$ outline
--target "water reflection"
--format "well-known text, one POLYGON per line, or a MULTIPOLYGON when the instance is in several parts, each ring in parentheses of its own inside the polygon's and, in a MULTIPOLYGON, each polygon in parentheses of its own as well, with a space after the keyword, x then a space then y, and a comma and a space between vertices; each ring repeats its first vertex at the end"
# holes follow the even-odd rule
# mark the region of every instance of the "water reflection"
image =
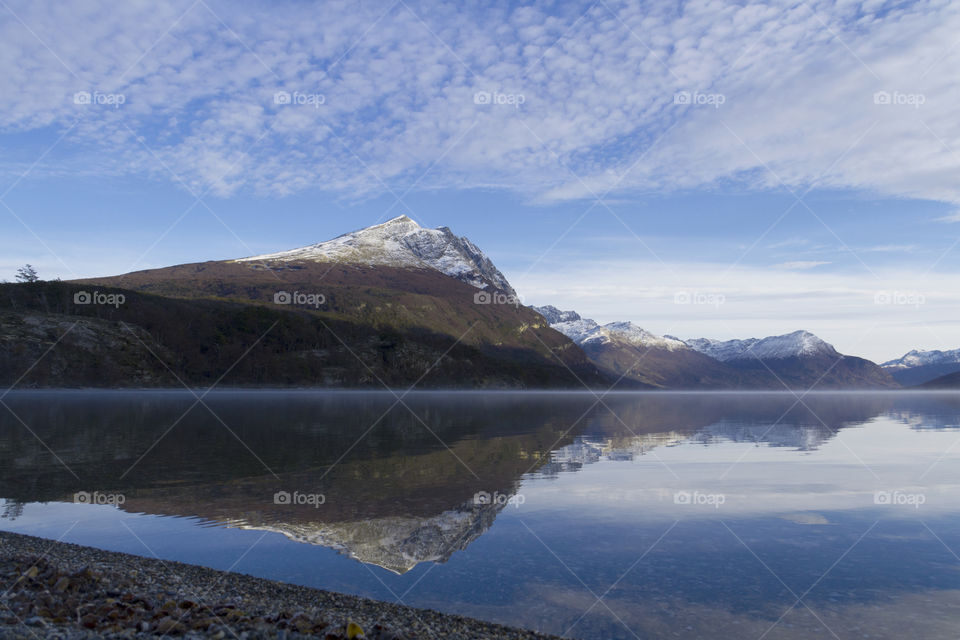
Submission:
MULTIPOLYGON (((811 394, 801 399, 789 394, 609 394, 600 403, 594 395, 562 393, 410 394, 401 406, 391 394, 341 393, 213 393, 202 407, 189 394, 145 393, 15 393, 5 399, 17 416, 0 416, 0 496, 6 498, 0 526, 40 527, 40 503, 70 502, 77 491, 124 495, 120 513, 194 517, 226 528, 217 540, 251 530, 280 533, 291 543, 261 557, 251 553, 249 572, 393 600, 381 584, 400 593, 416 586, 407 602, 562 633, 585 637, 669 636, 686 630, 722 638, 762 632, 847 549, 859 545, 809 596, 823 619, 863 620, 879 597, 906 599, 923 591, 944 616, 948 606, 942 595, 960 587, 960 572, 950 552, 960 503, 957 475, 959 448, 951 449, 960 419, 960 396, 952 394, 811 394), (346 566, 307 551, 327 549, 391 572, 380 584, 346 566), (923 509, 875 503, 877 491, 923 493, 923 509), (723 495, 723 505, 677 501, 683 495, 723 495), (275 501, 282 492, 324 497, 322 502, 275 501), (615 582, 604 607, 590 605, 615 582)), ((797 638, 821 624, 801 606, 789 616, 797 638)), ((131 515, 149 531, 171 525, 131 515)), ((90 506, 90 518, 110 519, 90 506)))
POLYGON ((294 540, 340 548, 362 560, 403 572, 422 560, 443 561, 490 526, 503 504, 477 504, 476 494, 513 495, 524 474, 556 475, 603 459, 627 461, 682 443, 744 442, 813 451, 841 430, 887 413, 929 429, 937 424, 924 417, 931 409, 945 426, 956 414, 956 398, 940 396, 812 394, 800 401, 790 394, 611 394, 600 400, 591 394, 411 394, 401 406, 390 393, 214 393, 201 405, 189 394, 156 392, 134 393, 32 393, 11 394, 7 401, 15 415, 0 417, 0 494, 11 500, 5 516, 15 517, 19 502, 70 501, 77 491, 124 495, 127 511, 196 517, 237 526, 280 531, 294 540), (274 504, 277 492, 324 496, 323 504, 274 504))

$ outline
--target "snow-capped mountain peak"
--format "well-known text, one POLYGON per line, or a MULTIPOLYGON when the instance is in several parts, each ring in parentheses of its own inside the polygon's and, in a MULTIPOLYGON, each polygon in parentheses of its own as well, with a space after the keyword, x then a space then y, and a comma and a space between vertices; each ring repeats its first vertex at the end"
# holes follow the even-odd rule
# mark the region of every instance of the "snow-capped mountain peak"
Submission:
POLYGON ((616 338, 627 342, 635 346, 664 348, 670 350, 674 350, 688 347, 681 341, 665 336, 660 336, 646 330, 630 322, 612 322, 602 326, 605 330, 616 338))
POLYGON ((534 307, 551 325, 563 322, 567 322, 578 321, 582 319, 580 315, 574 311, 562 311, 551 305, 547 305, 542 307, 534 307))
POLYGON ((516 294, 507 280, 484 253, 466 237, 458 237, 447 227, 432 229, 424 228, 405 214, 385 222, 345 234, 323 242, 291 250, 243 258, 236 262, 333 262, 406 268, 424 268, 436 270, 481 289, 491 286, 511 295, 516 294))
POLYGON ((785 335, 765 337, 761 339, 753 338, 742 340, 730 340, 724 341, 702 338, 687 340, 686 345, 704 354, 724 362, 733 360, 756 359, 780 359, 805 356, 823 355, 840 356, 834 347, 808 331, 799 330, 785 335))
POLYGON ((682 341, 657 335, 645 330, 631 322, 612 322, 605 325, 600 325, 592 319, 584 319, 574 311, 562 311, 552 306, 534 307, 547 320, 551 327, 565 335, 578 345, 597 345, 615 342, 624 343, 637 347, 652 347, 672 350, 689 348, 682 341))
POLYGON ((905 369, 929 365, 948 364, 960 363, 960 349, 946 351, 936 350, 912 350, 900 358, 888 361, 881 364, 882 367, 890 369, 905 369))

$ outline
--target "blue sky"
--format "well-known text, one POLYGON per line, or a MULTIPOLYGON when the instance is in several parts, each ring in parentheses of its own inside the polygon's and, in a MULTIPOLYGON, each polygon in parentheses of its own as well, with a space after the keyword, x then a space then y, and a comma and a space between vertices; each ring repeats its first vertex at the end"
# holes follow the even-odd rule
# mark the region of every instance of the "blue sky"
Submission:
POLYGON ((573 308, 600 321, 629 319, 657 333, 728 338, 810 329, 847 352, 885 361, 913 348, 960 347, 957 239, 960 235, 960 81, 960 6, 947 2, 636 3, 599 0, 595 2, 465 3, 394 1, 239 3, 196 0, 155 4, 5 2, 0 7, 0 90, 0 279, 30 261, 47 277, 80 277, 272 251, 312 243, 401 214, 468 236, 487 252, 529 303, 573 308))

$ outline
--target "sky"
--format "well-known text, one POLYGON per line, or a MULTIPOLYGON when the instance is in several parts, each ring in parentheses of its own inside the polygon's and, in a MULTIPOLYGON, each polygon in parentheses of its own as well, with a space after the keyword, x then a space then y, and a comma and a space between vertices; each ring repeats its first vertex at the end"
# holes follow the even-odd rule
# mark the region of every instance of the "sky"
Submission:
POLYGON ((849 354, 885 361, 916 349, 960 348, 960 117, 960 4, 948 2, 485 2, 390 0, 239 2, 208 0, 59 3, 0 0, 0 280, 28 261, 46 278, 79 278, 189 262, 240 257, 307 245, 405 213, 428 227, 447 226, 477 243, 530 304, 552 304, 604 322, 627 319, 658 334, 728 339, 810 330, 849 354))

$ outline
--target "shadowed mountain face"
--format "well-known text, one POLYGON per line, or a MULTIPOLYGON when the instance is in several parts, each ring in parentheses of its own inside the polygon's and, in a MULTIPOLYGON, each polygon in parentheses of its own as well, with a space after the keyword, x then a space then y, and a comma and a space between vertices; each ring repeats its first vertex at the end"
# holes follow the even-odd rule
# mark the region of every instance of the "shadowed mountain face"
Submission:
POLYGON ((889 374, 872 361, 852 356, 818 353, 813 355, 758 359, 752 358, 743 358, 725 363, 751 379, 764 382, 748 383, 748 387, 777 389, 786 387, 794 389, 887 389, 896 388, 900 386, 889 374))
POLYGON ((568 342, 550 329, 538 314, 518 304, 483 304, 477 302, 478 288, 431 269, 359 265, 307 261, 263 264, 252 262, 210 262, 182 265, 78 282, 85 285, 122 288, 166 297, 188 299, 216 299, 264 305, 276 310, 309 312, 323 318, 344 320, 371 327, 391 327, 398 330, 420 330, 449 335, 468 345, 500 345, 510 348, 525 348, 548 355, 549 349, 568 342), (322 296, 322 302, 297 304, 293 294, 322 296), (276 295, 290 293, 292 304, 275 304, 276 295), (526 332, 527 328, 539 330, 544 344, 526 332))
POLYGON ((624 382, 637 381, 652 388, 669 389, 726 389, 755 386, 762 388, 750 376, 742 375, 707 356, 689 349, 671 350, 653 346, 635 345, 615 338, 608 342, 583 344, 582 348, 590 360, 603 370, 620 379, 619 387, 624 386, 624 382))
POLYGON ((960 372, 953 372, 925 382, 919 385, 919 388, 936 390, 939 389, 947 390, 954 389, 960 389, 960 372))
POLYGON ((0 382, 10 385, 27 371, 19 386, 154 386, 209 385, 215 383, 237 386, 287 386, 394 387, 513 388, 601 385, 605 380, 574 344, 545 325, 540 316, 524 307, 507 304, 474 304, 476 288, 434 271, 310 264, 272 269, 229 263, 204 263, 81 283, 38 283, 26 285, 0 285, 0 382), (323 307, 273 303, 278 292, 325 295, 323 307), (77 304, 75 295, 122 296, 123 304, 77 304))
POLYGON ((592 394, 414 393, 397 406, 392 394, 359 392, 278 392, 213 392, 202 407, 186 392, 20 392, 6 398, 12 409, 59 456, 60 462, 9 413, 0 416, 0 496, 16 502, 69 501, 77 491, 124 494, 123 509, 133 512, 196 517, 234 527, 280 532, 295 541, 331 547, 360 560, 403 573, 422 561, 442 562, 480 537, 519 490, 526 474, 552 475, 576 470, 601 458, 630 459, 682 440, 750 442, 810 451, 833 437, 839 429, 894 410, 895 399, 881 394, 851 397, 811 394, 801 404, 790 394, 610 394, 601 406, 592 394), (276 494, 324 496, 321 502, 276 501, 276 494))

